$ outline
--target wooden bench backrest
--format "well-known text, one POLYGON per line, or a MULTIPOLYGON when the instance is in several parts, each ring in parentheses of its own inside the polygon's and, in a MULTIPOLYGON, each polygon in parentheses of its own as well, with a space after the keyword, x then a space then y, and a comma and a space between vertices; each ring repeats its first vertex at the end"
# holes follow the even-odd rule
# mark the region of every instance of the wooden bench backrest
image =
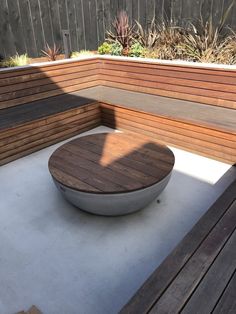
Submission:
POLYGON ((228 70, 213 68, 194 67, 179 65, 169 65, 140 62, 107 59, 102 61, 100 73, 100 77, 104 86, 120 88, 132 91, 141 92, 190 101, 229 108, 236 109, 236 70, 228 70))
POLYGON ((136 91, 173 98, 191 101, 234 109, 236 109, 236 70, 226 70, 222 69, 160 64, 140 62, 95 58, 95 59, 66 62, 26 68, 15 70, 8 70, 0 73, 0 109, 6 108, 49 97, 72 92, 82 89, 95 86, 100 85, 125 89, 131 91, 136 91))
POLYGON ((37 100, 44 99, 49 97, 72 92, 82 89, 99 85, 98 84, 99 74, 99 60, 97 59, 88 60, 53 64, 41 66, 33 66, 25 68, 10 70, 0 72, 0 109, 2 109, 26 103, 37 100))

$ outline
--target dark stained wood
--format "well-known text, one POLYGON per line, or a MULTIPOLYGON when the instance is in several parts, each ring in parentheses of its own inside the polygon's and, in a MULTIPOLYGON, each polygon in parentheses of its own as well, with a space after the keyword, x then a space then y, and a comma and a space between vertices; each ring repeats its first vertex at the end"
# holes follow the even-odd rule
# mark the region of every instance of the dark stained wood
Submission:
MULTIPOLYGON (((47 1, 39 1, 39 7, 41 14, 40 13, 43 31, 43 35, 45 42, 46 45, 47 42, 49 46, 52 47, 54 43, 53 33, 52 26, 52 22, 50 14, 49 6, 49 2, 47 1)), ((45 46, 41 49, 45 50, 45 46)))
MULTIPOLYGON (((223 249, 229 240, 233 231, 234 231, 236 224, 236 202, 230 206, 225 214, 218 223, 201 245, 199 247, 197 251, 193 254, 191 258, 169 286, 167 290, 160 298, 153 307, 150 313, 163 313, 167 308, 168 313, 177 313, 182 310, 194 291, 197 293, 201 293, 201 284, 204 276, 207 276, 205 280, 209 280, 209 273, 212 266, 214 268, 213 264, 216 258, 219 259, 219 252, 223 249)), ((208 305, 210 309, 209 314, 213 308, 212 304, 211 295, 210 295, 208 300, 205 301, 208 305)), ((235 260, 234 254, 230 256, 230 261, 234 262, 235 260)), ((223 279, 218 275, 215 279, 217 282, 223 279)), ((217 298, 217 291, 215 287, 215 295, 217 298)), ((222 265, 220 268, 224 271, 222 265)), ((217 289, 220 289, 221 283, 217 289)), ((212 301, 216 303, 216 300, 212 301)), ((203 298, 205 298, 204 294, 203 298)))
MULTIPOLYGON (((197 310, 198 313, 206 312, 211 313, 221 296, 229 282, 236 269, 236 230, 234 232, 226 244, 223 248, 216 260, 214 261, 205 277, 203 278, 198 287, 182 310, 182 314, 192 313, 197 310)), ((233 205, 236 212, 236 200, 233 205)))
POLYGON ((231 253, 235 248, 236 205, 235 199, 236 191, 236 176, 233 182, 192 229, 172 252, 154 272, 122 310, 120 314, 133 313, 137 314, 152 313, 178 313, 182 310, 186 309, 185 313, 193 313, 193 310, 188 311, 188 304, 191 305, 191 300, 199 296, 197 305, 194 309, 194 313, 211 313, 215 306, 219 313, 229 313, 226 309, 231 309, 233 314, 235 311, 235 291, 232 289, 235 284, 233 276, 236 267, 235 262, 235 253, 231 253), (202 301, 206 306, 203 311, 198 311, 202 301), (206 294, 203 293, 206 288, 209 287, 206 294), (227 311, 220 311, 223 309, 227 311), (225 275, 224 279, 221 278, 225 275))
POLYGON ((218 303, 213 311, 214 314, 234 313, 236 308, 236 299, 235 295, 236 287, 236 270, 225 290, 218 303))
POLYGON ((174 163, 174 155, 168 148, 146 138, 138 138, 137 141, 129 135, 113 133, 115 134, 99 134, 86 136, 72 141, 63 145, 54 152, 49 161, 49 169, 53 177, 62 184, 74 189, 89 192, 94 192, 94 188, 98 189, 101 193, 121 193, 139 190, 155 184, 165 178, 172 170, 174 163), (122 159, 127 159, 133 163, 128 172, 122 165, 122 159), (92 187, 92 189, 85 189, 80 184, 77 179, 92 187), (64 171, 64 177, 58 178, 56 170, 64 171), (91 146, 96 148, 93 152, 91 159, 91 146), (132 176, 132 169, 136 170, 134 176, 132 176), (73 183, 72 179, 73 175, 75 179, 73 183), (67 173, 69 176, 69 181, 67 178, 67 173))
POLYGON ((40 119, 44 117, 49 117, 50 115, 54 115, 60 112, 63 112, 71 109, 80 107, 86 104, 91 104, 97 102, 95 100, 78 96, 75 94, 65 94, 58 96, 49 98, 44 100, 40 100, 22 105, 17 107, 8 108, 6 109, 0 110, 0 130, 11 128, 35 120, 40 119))
POLYGON ((67 12, 69 25, 70 38, 71 46, 71 51, 77 51, 78 49, 79 44, 77 40, 77 27, 76 12, 75 1, 73 0, 69 0, 71 1, 66 1, 67 12))

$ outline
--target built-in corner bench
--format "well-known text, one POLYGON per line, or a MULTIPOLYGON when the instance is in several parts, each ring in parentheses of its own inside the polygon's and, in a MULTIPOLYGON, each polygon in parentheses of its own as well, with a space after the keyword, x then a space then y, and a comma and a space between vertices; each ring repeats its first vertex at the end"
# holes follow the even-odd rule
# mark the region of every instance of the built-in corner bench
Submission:
POLYGON ((91 97, 98 100, 101 106, 101 110, 102 124, 109 127, 134 132, 153 137, 166 144, 179 147, 192 152, 233 164, 236 162, 236 110, 227 108, 197 103, 148 94, 141 93, 103 86, 100 86, 80 91, 78 94, 86 97, 91 97))
POLYGON ((94 100, 81 97, 74 95, 65 94, 60 96, 53 97, 42 101, 36 101, 19 106, 1 110, 0 113, 0 165, 1 165, 63 140, 101 125, 101 119, 99 103, 94 100))
POLYGON ((11 161, 68 138, 80 133, 91 129, 101 124, 101 113, 99 103, 93 99, 81 97, 74 92, 87 87, 97 86, 98 82, 97 70, 98 64, 98 60, 87 60, 79 62, 51 63, 47 65, 33 67, 28 67, 16 70, 0 71, 0 166, 11 161))
POLYGON ((84 89, 70 94, 64 94, 43 99, 0 110, 0 164, 3 164, 53 144, 102 124, 109 127, 134 132, 153 137, 164 143, 232 164, 236 162, 236 110, 164 97, 129 91, 103 86, 98 86, 84 89))
POLYGON ((0 161, 1 165, 59 141, 92 128, 101 124, 111 127, 154 137, 162 142, 231 164, 236 163, 236 70, 232 69, 195 67, 187 65, 165 64, 135 60, 126 60, 103 57, 94 57, 89 59, 51 63, 44 65, 28 67, 10 70, 0 70, 0 161))

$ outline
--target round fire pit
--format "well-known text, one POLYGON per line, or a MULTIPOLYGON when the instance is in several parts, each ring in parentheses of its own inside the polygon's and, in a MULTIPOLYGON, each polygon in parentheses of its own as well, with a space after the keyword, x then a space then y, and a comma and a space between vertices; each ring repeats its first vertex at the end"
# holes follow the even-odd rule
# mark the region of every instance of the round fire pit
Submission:
POLYGON ((81 137, 65 144, 58 148, 52 155, 49 160, 49 170, 57 187, 66 199, 73 204, 81 209, 94 214, 113 216, 128 214, 144 208, 158 196, 166 186, 170 178, 174 163, 174 155, 170 149, 153 141, 148 138, 138 135, 122 133, 102 133, 81 137))

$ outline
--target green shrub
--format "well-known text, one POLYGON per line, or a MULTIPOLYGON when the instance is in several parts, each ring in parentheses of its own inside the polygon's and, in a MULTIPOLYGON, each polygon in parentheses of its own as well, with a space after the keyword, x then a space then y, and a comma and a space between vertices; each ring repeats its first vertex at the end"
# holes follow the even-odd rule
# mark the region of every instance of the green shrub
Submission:
POLYGON ((23 54, 23 55, 16 54, 15 56, 11 57, 8 59, 2 61, 1 63, 1 67, 9 67, 24 66, 29 64, 29 60, 30 60, 27 54, 23 54))
POLYGON ((98 48, 98 53, 102 55, 111 54, 111 46, 113 45, 107 42, 105 42, 100 46, 98 48))
POLYGON ((111 55, 116 56, 121 56, 122 54, 123 49, 122 45, 118 42, 113 42, 115 43, 111 43, 111 55))
POLYGON ((145 52, 145 48, 138 42, 134 43, 131 47, 129 51, 129 54, 127 54, 131 57, 140 57, 144 56, 145 52))
POLYGON ((75 58, 87 56, 91 56, 95 55, 95 53, 91 51, 87 50, 79 50, 81 51, 76 51, 72 52, 70 58, 75 58))
POLYGON ((109 55, 118 56, 122 55, 122 52, 123 48, 121 44, 117 41, 115 42, 110 43, 108 42, 104 42, 98 49, 98 53, 102 55, 109 55))

